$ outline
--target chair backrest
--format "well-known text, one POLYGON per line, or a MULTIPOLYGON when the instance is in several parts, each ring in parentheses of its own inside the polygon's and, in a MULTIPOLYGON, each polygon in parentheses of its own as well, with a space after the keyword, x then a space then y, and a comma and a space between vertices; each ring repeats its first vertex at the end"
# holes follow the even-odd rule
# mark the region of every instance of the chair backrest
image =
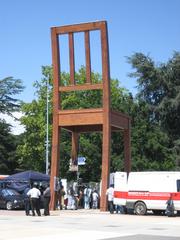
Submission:
POLYGON ((61 102, 61 96, 62 92, 76 91, 87 90, 94 90, 98 89, 102 90, 103 94, 103 108, 110 108, 110 82, 109 59, 108 38, 107 29, 107 25, 106 21, 96 21, 98 22, 85 23, 51 28, 52 44, 53 68, 54 84, 54 103, 56 110, 62 110, 60 100, 61 102), (90 39, 90 31, 100 31, 101 54, 102 60, 102 83, 93 83, 91 76, 91 62, 90 39), (75 80, 75 62, 74 39, 74 33, 78 33, 80 32, 84 32, 85 59, 86 79, 85 84, 77 84, 75 80), (68 35, 69 47, 69 58, 70 80, 70 84, 64 87, 61 83, 61 71, 60 73, 61 66, 61 62, 64 59, 60 59, 60 55, 61 47, 59 41, 59 35, 64 35, 64 34, 68 35))

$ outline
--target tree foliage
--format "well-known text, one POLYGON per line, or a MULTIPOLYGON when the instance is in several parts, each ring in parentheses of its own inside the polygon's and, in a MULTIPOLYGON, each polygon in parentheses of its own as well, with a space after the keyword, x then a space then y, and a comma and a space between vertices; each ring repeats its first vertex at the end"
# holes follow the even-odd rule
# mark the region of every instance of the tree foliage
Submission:
POLYGON ((16 149, 19 142, 18 137, 15 136, 11 134, 10 130, 10 126, 5 121, 1 120, 0 121, 0 173, 3 174, 10 174, 14 173, 15 169, 16 169, 19 167, 17 154, 16 153, 16 149))
MULTIPOLYGON (((172 163, 176 163, 176 169, 178 169, 180 164, 179 160, 180 144, 179 146, 180 138, 180 128, 179 124, 180 118, 180 103, 179 99, 180 93, 179 94, 180 86, 180 53, 175 52, 172 58, 166 63, 156 64, 150 57, 145 55, 141 53, 137 53, 128 59, 131 64, 136 71, 130 75, 137 78, 139 92, 137 98, 139 102, 146 104, 149 112, 148 115, 151 122, 152 126, 155 126, 157 138, 158 136, 157 128, 165 136, 161 140, 163 146, 166 147, 169 153, 174 160, 172 163), (163 140, 163 139, 166 139, 166 145, 163 140)), ((163 158, 167 160, 167 156, 163 158)), ((171 163, 169 167, 170 169, 171 163)))
POLYGON ((173 170, 175 164, 172 152, 170 148, 170 143, 168 135, 165 133, 157 123, 152 121, 151 116, 151 112, 148 106, 145 102, 138 101, 134 107, 134 113, 131 115, 132 117, 132 164, 133 170, 137 171, 150 170, 157 170, 161 171, 166 170, 173 170))
POLYGON ((20 106, 20 102, 18 98, 14 97, 23 91, 24 87, 21 80, 19 79, 15 79, 12 77, 8 77, 1 80, 0 81, 0 111, 1 113, 5 113, 11 115, 12 115, 12 112, 17 111, 18 111, 20 106))
MULTIPOLYGON (((52 82, 51 72, 51 68, 47 67, 43 67, 42 70, 44 77, 41 82, 35 81, 34 85, 36 89, 37 100, 34 99, 31 103, 23 103, 21 106, 21 110, 23 113, 23 117, 21 118, 21 122, 25 127, 26 130, 23 135, 23 143, 18 146, 17 150, 19 157, 19 163, 24 170, 29 169, 41 171, 43 172, 45 169, 45 149, 46 127, 46 100, 47 84, 46 86, 47 80, 52 82)), ((50 129, 49 131, 51 131, 51 127, 50 129)))
MULTIPOLYGON (((6 120, 0 120, 0 173, 3 174, 11 174, 19 167, 17 154, 16 153, 16 149, 19 142, 19 137, 15 136, 11 133, 11 126, 4 121, 6 120)), ((12 78, 13 77, 8 77, 1 80, 0 81, 0 113, 5 114, 11 115, 12 117, 12 112, 17 111, 20 109, 20 102, 16 96, 18 94, 22 92, 24 88, 21 80, 12 78)))

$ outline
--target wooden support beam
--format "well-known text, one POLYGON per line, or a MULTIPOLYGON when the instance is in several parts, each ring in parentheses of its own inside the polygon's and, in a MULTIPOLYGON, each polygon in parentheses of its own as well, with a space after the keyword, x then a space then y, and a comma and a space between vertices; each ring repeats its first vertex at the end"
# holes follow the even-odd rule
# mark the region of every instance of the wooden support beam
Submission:
POLYGON ((100 89, 101 90, 103 89, 103 85, 101 83, 99 84, 90 84, 86 83, 88 84, 77 85, 61 86, 59 87, 59 91, 64 92, 73 91, 77 91, 92 90, 96 90, 100 89))
POLYGON ((69 25, 58 27, 52 27, 56 30, 57 34, 66 34, 70 32, 82 32, 94 30, 99 30, 101 27, 104 22, 105 24, 105 21, 96 21, 98 22, 94 22, 78 24, 69 25))
POLYGON ((72 162, 75 164, 73 165, 77 165, 78 152, 79 144, 79 134, 76 132, 72 132, 72 149, 71 154, 72 162))
POLYGON ((102 56, 102 69, 103 89, 103 136, 102 157, 102 186, 101 195, 100 210, 102 211, 106 211, 108 206, 107 202, 106 191, 108 187, 109 183, 110 165, 110 159, 111 139, 111 124, 110 103, 110 82, 109 61, 108 45, 107 30, 107 26, 105 21, 101 26, 101 36, 102 56))
POLYGON ((109 172, 110 166, 110 155, 111 137, 111 131, 110 127, 107 122, 106 124, 103 124, 103 135, 102 152, 102 171, 101 175, 102 183, 101 193, 100 206, 100 211, 107 211, 108 204, 107 203, 106 191, 108 187, 109 183, 109 178, 110 170, 109 172))
POLYGON ((53 124, 52 141, 52 145, 51 166, 51 175, 50 180, 51 198, 50 209, 53 210, 55 209, 56 201, 56 194, 54 190, 54 177, 58 177, 59 175, 59 163, 60 155, 59 157, 60 133, 60 128, 58 123, 59 119, 58 113, 59 111, 60 102, 59 95, 59 87, 60 77, 59 70, 60 72, 59 53, 59 49, 58 34, 57 36, 56 31, 53 27, 51 30, 52 46, 52 52, 53 72, 53 87, 54 85, 53 92, 53 124))
POLYGON ((52 152, 51 167, 50 187, 51 191, 51 197, 50 208, 51 210, 55 210, 56 206, 56 194, 57 194, 54 188, 55 184, 55 182, 54 182, 56 177, 59 177, 59 170, 60 152, 60 128, 56 123, 57 120, 55 118, 53 121, 53 131, 52 148, 52 152))
POLYGON ((59 111, 59 126, 68 126, 66 125, 73 126, 90 125, 99 124, 103 124, 103 113, 102 109, 94 109, 94 112, 93 109, 86 109, 86 111, 80 110, 69 110, 59 111))
POLYGON ((130 121, 129 119, 129 128, 124 130, 123 134, 124 132, 124 171, 128 173, 131 171, 131 136, 130 138, 131 134, 131 130, 130 121))

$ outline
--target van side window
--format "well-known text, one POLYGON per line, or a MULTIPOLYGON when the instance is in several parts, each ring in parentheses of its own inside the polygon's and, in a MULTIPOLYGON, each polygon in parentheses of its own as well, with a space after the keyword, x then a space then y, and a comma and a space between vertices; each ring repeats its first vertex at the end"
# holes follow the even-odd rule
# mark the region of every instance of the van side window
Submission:
POLYGON ((180 192, 180 180, 177 180, 177 192, 180 192))

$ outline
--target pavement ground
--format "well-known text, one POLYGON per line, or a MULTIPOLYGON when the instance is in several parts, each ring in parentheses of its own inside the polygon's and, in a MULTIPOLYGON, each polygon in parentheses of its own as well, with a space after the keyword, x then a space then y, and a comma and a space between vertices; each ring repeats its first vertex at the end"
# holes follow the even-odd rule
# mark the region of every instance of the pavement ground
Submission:
POLYGON ((169 218, 166 216, 156 216, 152 215, 142 216, 118 214, 110 214, 107 212, 101 212, 98 210, 88 210, 80 209, 78 210, 61 210, 52 211, 50 216, 25 216, 24 211, 14 211, 0 210, 0 240, 40 240, 41 238, 44 240, 79 240, 81 239, 86 240, 90 239, 95 240, 99 240, 103 239, 110 240, 180 240, 180 217, 169 218))

